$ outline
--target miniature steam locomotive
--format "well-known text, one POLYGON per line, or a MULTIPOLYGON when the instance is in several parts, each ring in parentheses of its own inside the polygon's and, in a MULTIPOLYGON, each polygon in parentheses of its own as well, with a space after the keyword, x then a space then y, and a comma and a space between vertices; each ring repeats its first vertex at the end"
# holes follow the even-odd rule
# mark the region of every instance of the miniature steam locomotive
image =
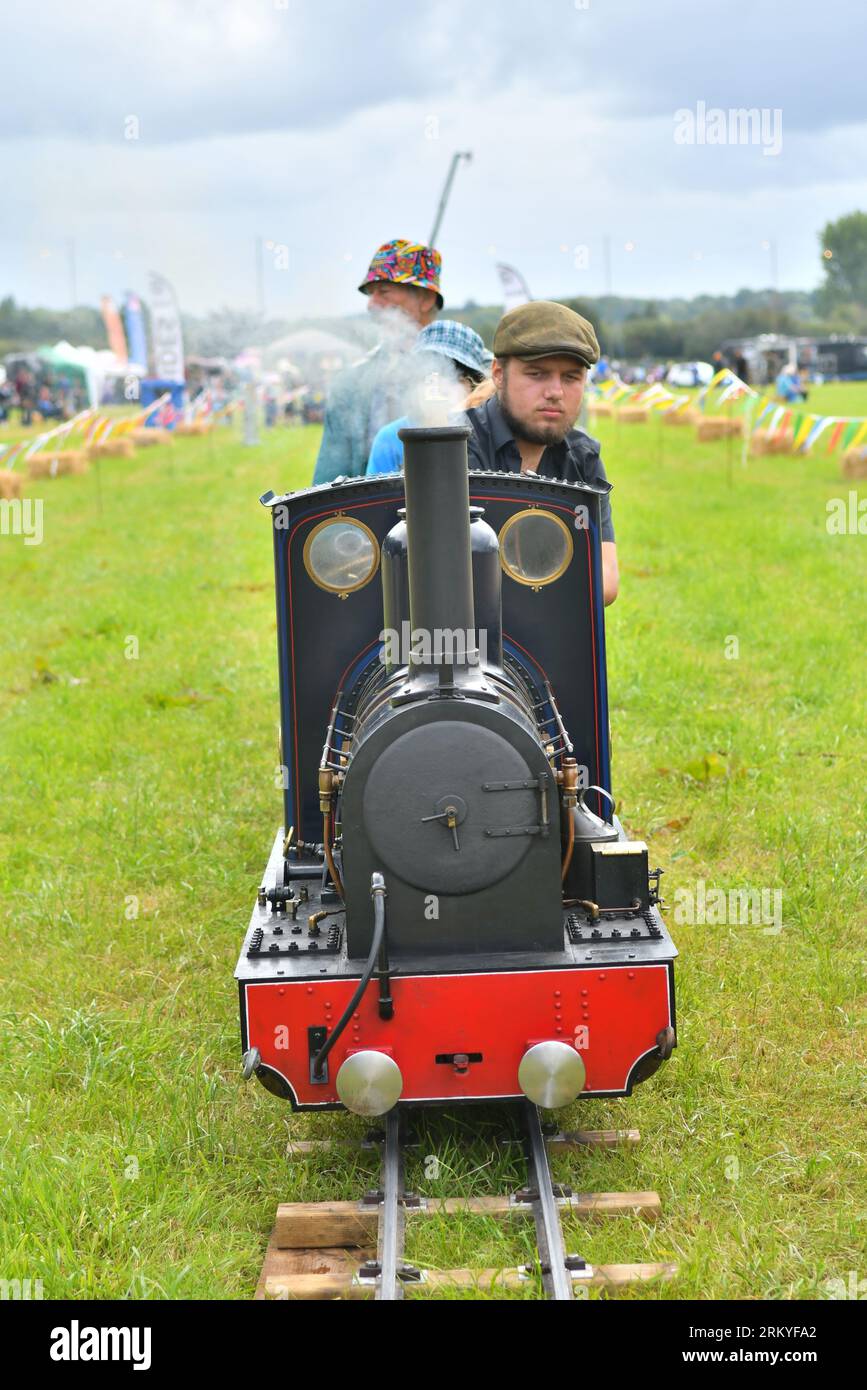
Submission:
POLYGON ((465 427, 404 430, 405 474, 345 481, 262 500, 273 516, 285 819, 270 857, 237 968, 244 1072, 299 1110, 345 1108, 364 1115, 381 1115, 396 1105, 527 1099, 551 1109, 587 1097, 628 1095, 675 1047, 673 945, 659 911, 659 870, 650 871, 646 844, 625 837, 611 796, 599 512, 604 489, 518 474, 468 473, 465 427))

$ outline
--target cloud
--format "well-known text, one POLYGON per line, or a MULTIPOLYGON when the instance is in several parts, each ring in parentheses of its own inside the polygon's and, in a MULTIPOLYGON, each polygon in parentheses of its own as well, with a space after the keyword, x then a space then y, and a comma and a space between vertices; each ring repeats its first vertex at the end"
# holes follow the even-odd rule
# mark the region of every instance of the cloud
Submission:
POLYGON ((433 0, 392 24, 379 0, 288 0, 154 0, 134 8, 94 0, 79 12, 51 0, 8 21, 1 163, 17 209, 0 236, 1 289, 31 302, 63 303, 69 292, 64 238, 76 238, 79 295, 93 302, 102 290, 142 284, 151 265, 172 276, 188 309, 255 303, 255 238, 288 248, 288 256, 265 264, 267 304, 275 313, 350 312, 363 307, 355 288, 374 246, 394 235, 426 240, 452 151, 472 149, 473 161, 458 172, 441 237, 449 302, 497 298, 496 259, 516 260, 537 295, 604 292, 607 238, 613 287, 625 293, 686 293, 768 283, 768 258, 761 241, 778 240, 782 282, 809 285, 817 280, 816 232, 825 219, 867 202, 858 78, 838 52, 843 31, 851 53, 867 18, 831 0, 818 12, 756 1, 700 10, 686 0, 591 0, 587 10, 570 0, 487 3, 433 0), (771 159, 755 146, 682 146, 674 141, 674 114, 701 101, 710 105, 782 107, 783 151, 771 159), (590 247, 588 265, 578 270, 574 247, 590 247), (137 139, 125 139, 128 116, 138 120, 137 139))
POLYGON ((4 72, 4 129, 7 137, 58 134, 85 139, 121 138, 125 116, 136 115, 148 140, 168 144, 232 134, 331 128, 353 114, 385 102, 415 99, 437 104, 457 96, 486 97, 528 82, 539 92, 591 95, 602 113, 656 117, 702 98, 712 105, 781 107, 789 128, 823 129, 863 118, 862 83, 857 62, 847 59, 866 46, 867 13, 845 0, 826 0, 821 8, 759 0, 731 0, 723 6, 698 8, 687 0, 590 0, 587 8, 575 0, 488 0, 434 0, 406 11, 399 23, 378 0, 153 0, 137 7, 96 0, 78 8, 63 0, 44 0, 6 20, 7 51, 15 57, 4 72))

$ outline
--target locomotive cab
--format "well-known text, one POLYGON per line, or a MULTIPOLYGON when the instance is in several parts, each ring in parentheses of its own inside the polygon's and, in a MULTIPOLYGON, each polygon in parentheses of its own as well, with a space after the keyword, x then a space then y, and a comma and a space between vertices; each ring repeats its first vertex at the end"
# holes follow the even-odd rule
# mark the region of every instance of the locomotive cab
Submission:
POLYGON ((394 1104, 528 1097, 540 1105, 566 1104, 580 1095, 624 1095, 654 1071, 675 1045, 673 946, 658 909, 658 871, 650 873, 646 845, 628 840, 615 817, 610 778, 599 518, 601 489, 526 475, 469 474, 464 427, 403 431, 405 474, 348 481, 263 500, 273 516, 286 826, 276 840, 237 969, 245 1070, 299 1109, 346 1107, 376 1115, 394 1104))

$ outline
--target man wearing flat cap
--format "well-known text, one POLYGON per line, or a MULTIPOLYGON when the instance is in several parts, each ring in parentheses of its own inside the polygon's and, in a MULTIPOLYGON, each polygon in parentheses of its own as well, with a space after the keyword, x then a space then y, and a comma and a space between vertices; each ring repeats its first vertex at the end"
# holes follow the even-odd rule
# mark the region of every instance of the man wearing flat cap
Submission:
MULTIPOLYGON (((569 482, 608 483, 596 441, 574 426, 581 407, 589 367, 599 360, 599 347, 592 324, 563 304, 537 300, 506 312, 495 331, 492 376, 495 392, 485 403, 466 412, 473 433, 467 443, 471 470, 532 473, 569 482)), ((601 539, 604 603, 609 605, 617 596, 619 582, 616 550, 609 498, 604 496, 601 507, 601 539)))
POLYGON ((353 477, 364 475, 373 441, 381 427, 403 413, 407 406, 407 391, 412 376, 410 352, 420 330, 432 322, 444 302, 440 289, 441 255, 433 248, 404 240, 393 240, 382 245, 376 252, 359 290, 368 297, 368 308, 375 317, 381 333, 381 342, 362 360, 336 376, 329 392, 323 434, 313 480, 314 484, 327 483, 340 476, 353 477))

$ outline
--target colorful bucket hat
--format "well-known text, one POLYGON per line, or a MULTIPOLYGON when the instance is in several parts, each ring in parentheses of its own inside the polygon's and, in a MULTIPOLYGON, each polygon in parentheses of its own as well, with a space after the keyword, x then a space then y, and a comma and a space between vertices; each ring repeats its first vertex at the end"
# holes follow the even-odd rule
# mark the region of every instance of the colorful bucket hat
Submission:
POLYGON ((409 284, 436 292, 437 304, 441 310, 444 302, 440 290, 441 256, 435 249, 420 244, 398 239, 383 244, 374 255, 367 273, 359 288, 362 293, 368 294, 372 285, 378 282, 387 282, 409 284))
POLYGON ((451 320, 437 320, 421 330, 413 346, 412 353, 433 352, 458 362, 480 376, 488 376, 492 358, 479 334, 463 323, 451 320))

